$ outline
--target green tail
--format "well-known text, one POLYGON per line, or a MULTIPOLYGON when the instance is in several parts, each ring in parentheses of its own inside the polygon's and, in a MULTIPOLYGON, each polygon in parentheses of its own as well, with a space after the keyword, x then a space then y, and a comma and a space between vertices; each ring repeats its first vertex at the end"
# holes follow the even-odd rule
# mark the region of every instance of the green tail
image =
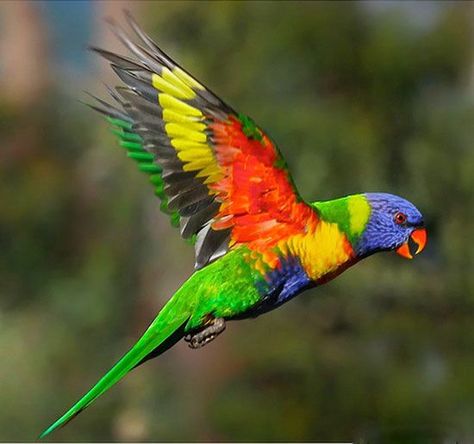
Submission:
MULTIPOLYGON (((49 427, 40 434, 39 439, 43 438, 58 428, 66 424, 87 407, 97 398, 110 388, 135 367, 145 360, 151 354, 157 356, 156 349, 170 341, 174 333, 179 332, 184 326, 190 317, 189 306, 185 308, 182 300, 178 303, 180 299, 177 293, 163 308, 150 326, 143 335, 131 349, 114 365, 110 371, 97 382, 95 386, 61 417, 49 427)), ((176 342, 178 338, 170 343, 160 352, 163 352, 176 342)))

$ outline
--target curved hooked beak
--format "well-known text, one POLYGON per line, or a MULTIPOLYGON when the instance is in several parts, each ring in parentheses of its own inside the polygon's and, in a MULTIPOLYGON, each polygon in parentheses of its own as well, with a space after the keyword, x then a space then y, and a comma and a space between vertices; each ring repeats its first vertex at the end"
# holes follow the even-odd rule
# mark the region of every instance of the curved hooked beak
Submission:
POLYGON ((414 242, 417 246, 417 251, 416 249, 415 255, 421 252, 425 247, 427 239, 427 234, 425 228, 418 228, 412 232, 408 240, 399 247, 396 251, 399 255, 403 257, 412 260, 413 256, 410 250, 410 240, 414 242))

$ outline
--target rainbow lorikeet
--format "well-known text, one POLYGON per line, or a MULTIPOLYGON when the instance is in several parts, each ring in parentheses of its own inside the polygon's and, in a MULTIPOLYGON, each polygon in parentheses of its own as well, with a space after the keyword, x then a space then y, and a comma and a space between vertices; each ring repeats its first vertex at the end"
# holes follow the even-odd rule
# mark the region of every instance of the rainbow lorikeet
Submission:
POLYGON ((228 320, 254 317, 280 306, 304 290, 326 282, 369 255, 381 251, 394 250, 406 258, 412 258, 409 241, 413 240, 418 246, 417 253, 425 247, 426 237, 422 215, 414 205, 399 196, 382 193, 356 194, 329 201, 308 203, 299 196, 282 155, 267 134, 248 117, 236 112, 172 60, 147 36, 127 13, 127 20, 141 43, 134 43, 120 27, 112 25, 113 30, 134 57, 125 57, 97 48, 91 49, 107 59, 124 85, 109 91, 117 104, 112 105, 100 100, 92 107, 106 116, 130 158, 136 161, 140 170, 148 174, 163 211, 171 217, 172 224, 179 227, 181 236, 195 245, 196 270, 166 304, 140 339, 91 390, 41 435, 43 437, 69 421, 139 364, 162 353, 184 337, 193 349, 207 344, 223 331, 228 320))

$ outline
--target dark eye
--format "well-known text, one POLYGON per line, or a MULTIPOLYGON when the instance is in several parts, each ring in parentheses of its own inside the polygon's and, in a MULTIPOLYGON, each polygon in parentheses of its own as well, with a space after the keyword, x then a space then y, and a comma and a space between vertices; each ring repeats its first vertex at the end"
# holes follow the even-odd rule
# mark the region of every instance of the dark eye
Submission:
POLYGON ((394 217, 395 222, 400 225, 405 223, 407 219, 407 217, 404 213, 400 212, 397 212, 394 217))

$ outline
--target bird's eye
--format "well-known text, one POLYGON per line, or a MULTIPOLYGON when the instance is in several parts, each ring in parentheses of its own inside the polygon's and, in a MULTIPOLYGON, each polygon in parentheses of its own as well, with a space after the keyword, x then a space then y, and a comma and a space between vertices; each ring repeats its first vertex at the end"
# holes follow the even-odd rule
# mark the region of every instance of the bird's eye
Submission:
POLYGON ((400 225, 405 223, 407 219, 407 217, 404 213, 400 212, 397 212, 394 217, 395 222, 400 225))

